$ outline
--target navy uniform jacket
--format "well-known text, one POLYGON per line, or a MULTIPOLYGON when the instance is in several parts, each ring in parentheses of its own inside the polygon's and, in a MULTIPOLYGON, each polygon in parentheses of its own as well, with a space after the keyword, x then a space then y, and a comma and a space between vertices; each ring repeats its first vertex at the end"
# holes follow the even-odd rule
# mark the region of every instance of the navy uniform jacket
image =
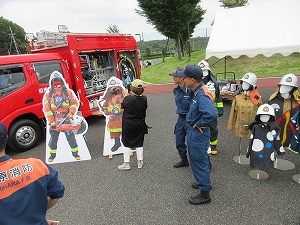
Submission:
POLYGON ((201 83, 197 88, 193 90, 193 95, 191 100, 190 110, 187 115, 186 119, 187 123, 190 126, 194 126, 196 123, 196 126, 201 127, 201 126, 206 127, 210 125, 213 121, 217 119, 218 115, 218 112, 212 100, 211 94, 209 92, 206 86, 201 82, 201 83))
POLYGON ((173 89, 173 91, 175 99, 176 109, 176 113, 179 115, 185 115, 188 113, 190 106, 192 91, 186 87, 186 85, 185 83, 181 89, 179 86, 178 86, 173 89))

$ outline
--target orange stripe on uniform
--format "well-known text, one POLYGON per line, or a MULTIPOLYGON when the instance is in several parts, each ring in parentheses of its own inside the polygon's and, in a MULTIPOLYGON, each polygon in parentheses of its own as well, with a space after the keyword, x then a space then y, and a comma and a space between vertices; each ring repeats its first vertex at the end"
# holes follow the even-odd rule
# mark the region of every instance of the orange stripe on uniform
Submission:
POLYGON ((208 90, 207 86, 203 85, 202 88, 205 94, 210 97, 213 102, 214 102, 214 98, 210 91, 208 90))
POLYGON ((28 159, 14 159, 2 162, 0 165, 0 199, 3 199, 13 194, 19 190, 29 185, 37 180, 42 177, 50 173, 46 165, 42 161, 37 159, 30 158, 28 159))

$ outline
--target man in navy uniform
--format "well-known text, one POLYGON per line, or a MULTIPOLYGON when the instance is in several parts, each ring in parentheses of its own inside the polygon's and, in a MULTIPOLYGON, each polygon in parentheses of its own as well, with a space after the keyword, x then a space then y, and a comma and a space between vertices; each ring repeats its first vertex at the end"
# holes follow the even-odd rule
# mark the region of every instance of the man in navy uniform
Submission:
POLYGON ((174 72, 170 73, 169 75, 173 77, 174 81, 174 84, 178 85, 173 89, 174 96, 175 98, 176 110, 176 114, 178 114, 178 118, 176 123, 175 126, 174 132, 175 136, 176 148, 180 157, 181 157, 181 161, 178 162, 173 165, 176 168, 184 167, 188 167, 189 163, 187 157, 186 134, 187 130, 186 123, 186 116, 189 110, 191 99, 191 90, 187 88, 184 82, 184 79, 177 74, 181 72, 185 69, 181 68, 177 68, 174 72))
POLYGON ((188 152, 191 168, 194 176, 196 180, 195 185, 200 189, 200 194, 189 198, 189 203, 195 205, 208 203, 212 202, 209 193, 211 184, 210 177, 210 171, 209 160, 207 152, 210 142, 210 131, 209 126, 218 116, 218 112, 213 102, 213 98, 207 87, 203 84, 202 80, 203 74, 201 69, 198 65, 188 64, 182 72, 180 72, 179 76, 183 77, 187 87, 193 91, 191 102, 190 109, 186 117, 187 127, 187 138, 188 152))
POLYGON ((3 225, 19 224, 26 225, 34 225, 32 224, 47 225, 52 224, 52 220, 46 220, 46 214, 47 210, 54 206, 64 195, 65 187, 58 178, 58 172, 48 165, 39 159, 33 158, 17 158, 13 159, 5 153, 5 150, 8 139, 6 126, 0 121, 0 181, 1 185, 0 206, 1 210, 0 217, 0 224, 3 225))

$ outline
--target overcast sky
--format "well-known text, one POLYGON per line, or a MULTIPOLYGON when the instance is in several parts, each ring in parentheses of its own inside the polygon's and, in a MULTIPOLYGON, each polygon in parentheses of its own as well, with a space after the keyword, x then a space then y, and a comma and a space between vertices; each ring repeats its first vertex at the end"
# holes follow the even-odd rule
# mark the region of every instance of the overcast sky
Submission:
MULTIPOLYGON (((26 33, 35 33, 42 30, 58 32, 58 25, 67 25, 69 32, 88 33, 106 33, 108 26, 112 24, 118 26, 121 33, 125 33, 133 35, 138 33, 143 35, 145 41, 150 40, 160 40, 165 38, 154 29, 152 25, 146 23, 146 19, 135 12, 135 9, 138 9, 137 0, 90 0, 86 1, 80 0, 0 0, 0 16, 13 22, 23 27, 26 33)), ((215 17, 216 11, 221 8, 218 0, 202 0, 200 4, 202 8, 207 10, 205 15, 205 19, 195 28, 194 37, 200 36, 204 36, 206 29, 209 34, 211 30, 211 24, 215 17)), ((252 4, 259 1, 270 1, 268 0, 248 0, 252 4)), ((139 40, 138 35, 135 39, 139 40)), ((172 16, 179 16, 177 15, 169 15, 172 16)))

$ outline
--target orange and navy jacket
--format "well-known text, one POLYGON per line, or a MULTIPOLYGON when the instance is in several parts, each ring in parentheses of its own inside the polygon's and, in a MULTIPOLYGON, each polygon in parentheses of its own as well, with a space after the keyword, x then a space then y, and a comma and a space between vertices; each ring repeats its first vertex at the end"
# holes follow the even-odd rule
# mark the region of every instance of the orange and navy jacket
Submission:
POLYGON ((35 158, 21 159, 13 159, 6 155, 0 158, 0 206, 1 210, 0 217, 0 224, 3 225, 19 224, 26 225, 39 224, 44 225, 48 224, 45 218, 48 204, 48 197, 54 199, 63 197, 65 188, 63 184, 58 179, 58 172, 40 160, 35 158))

